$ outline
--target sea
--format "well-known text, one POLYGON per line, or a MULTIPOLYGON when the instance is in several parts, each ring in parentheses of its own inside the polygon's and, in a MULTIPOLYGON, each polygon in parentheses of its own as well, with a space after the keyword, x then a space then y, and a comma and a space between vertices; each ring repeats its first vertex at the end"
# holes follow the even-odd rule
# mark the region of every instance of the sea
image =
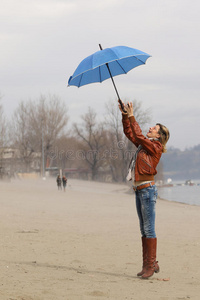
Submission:
POLYGON ((164 187, 158 186, 158 196, 162 199, 166 199, 166 200, 178 202, 187 204, 200 206, 200 180, 195 180, 197 181, 193 181, 193 185, 185 185, 185 183, 180 181, 178 181, 171 183, 173 185, 164 187))

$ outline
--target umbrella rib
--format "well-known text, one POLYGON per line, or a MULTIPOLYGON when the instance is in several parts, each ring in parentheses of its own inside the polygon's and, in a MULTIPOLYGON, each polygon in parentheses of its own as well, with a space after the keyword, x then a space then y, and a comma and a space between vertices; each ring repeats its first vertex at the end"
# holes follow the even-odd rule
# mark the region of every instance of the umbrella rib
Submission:
POLYGON ((135 58, 139 61, 143 63, 141 64, 145 64, 145 62, 144 62, 135 56, 135 58))
MULTIPOLYGON (((121 60, 116 60, 116 61, 121 68, 124 72, 126 75, 127 73, 124 69, 119 62, 121 60)), ((145 62, 144 62, 135 56, 132 56, 135 58, 143 64, 145 64, 145 62)))
POLYGON ((127 73, 121 65, 117 59, 116 61, 120 67, 124 72, 126 75, 127 73))
POLYGON ((100 82, 102 82, 101 77, 101 68, 99 66, 99 74, 100 82))
POLYGON ((80 77, 79 83, 78 86, 79 88, 81 85, 81 81, 83 76, 83 72, 80 77))

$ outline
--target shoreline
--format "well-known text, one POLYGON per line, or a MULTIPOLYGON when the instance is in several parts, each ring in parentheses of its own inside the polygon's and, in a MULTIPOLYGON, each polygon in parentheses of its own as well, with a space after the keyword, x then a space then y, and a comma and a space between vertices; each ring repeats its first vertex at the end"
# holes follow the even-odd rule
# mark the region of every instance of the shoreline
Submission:
MULTIPOLYGON (((73 183, 73 190, 76 186, 75 190, 77 189, 78 191, 78 187, 85 191, 93 192, 103 194, 108 193, 112 193, 116 192, 122 194, 133 195, 134 197, 134 191, 132 194, 132 183, 129 182, 125 183, 106 182, 94 181, 75 179, 70 179, 69 177, 68 182, 66 189, 70 189, 73 183), (107 187, 107 188, 103 190, 101 189, 101 185, 103 185, 107 187), (86 186, 84 189, 84 185, 86 186), (93 189, 90 188, 93 187, 93 189)), ((11 187, 14 182, 14 185, 18 185, 18 184, 23 186, 25 184, 32 186, 37 185, 41 186, 44 185, 44 186, 49 184, 46 183, 51 183, 55 185, 56 187, 56 178, 50 177, 51 178, 46 178, 45 180, 41 178, 33 178, 35 179, 29 178, 26 179, 24 178, 8 180, 1 180, 0 183, 0 187, 4 184, 10 184, 11 187)), ((191 206, 198 207, 200 206, 200 204, 192 204, 184 202, 172 200, 159 196, 159 192, 157 200, 167 201, 169 202, 178 203, 191 206)), ((161 186, 157 184, 156 185, 158 189, 158 193, 160 188, 168 188, 168 186, 161 186)), ((180 184, 174 184, 173 187, 178 186, 180 186, 180 184)), ((171 187, 170 185, 169 188, 171 187)))

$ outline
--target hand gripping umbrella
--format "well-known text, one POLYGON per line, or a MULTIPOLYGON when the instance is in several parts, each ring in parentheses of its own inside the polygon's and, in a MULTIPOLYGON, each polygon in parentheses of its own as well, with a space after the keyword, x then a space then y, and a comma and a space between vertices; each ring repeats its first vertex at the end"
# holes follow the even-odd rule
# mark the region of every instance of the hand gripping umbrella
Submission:
POLYGON ((101 82, 109 78, 111 78, 113 85, 122 108, 123 110, 123 106, 117 89, 114 81, 113 77, 121 74, 125 74, 135 67, 145 64, 146 60, 151 56, 146 53, 136 49, 124 46, 118 46, 110 48, 103 49, 99 43, 100 50, 82 60, 76 69, 73 75, 69 77, 68 84, 69 86, 73 85, 79 87, 92 83, 97 82, 101 82))

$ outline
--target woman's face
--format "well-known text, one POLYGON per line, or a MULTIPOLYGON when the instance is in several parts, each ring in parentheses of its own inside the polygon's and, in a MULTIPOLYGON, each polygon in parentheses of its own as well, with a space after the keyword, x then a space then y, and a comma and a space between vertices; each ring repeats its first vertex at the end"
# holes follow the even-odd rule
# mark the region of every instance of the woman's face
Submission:
POLYGON ((151 127, 150 126, 149 131, 147 134, 147 135, 148 138, 152 138, 156 139, 160 137, 160 134, 158 133, 160 129, 160 126, 158 125, 153 126, 155 127, 151 127))

